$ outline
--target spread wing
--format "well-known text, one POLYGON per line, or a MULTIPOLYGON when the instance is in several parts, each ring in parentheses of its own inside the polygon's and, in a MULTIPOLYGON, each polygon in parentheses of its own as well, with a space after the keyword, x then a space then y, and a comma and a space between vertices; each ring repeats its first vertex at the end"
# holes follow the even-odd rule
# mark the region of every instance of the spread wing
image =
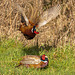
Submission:
POLYGON ((26 22, 26 25, 30 24, 29 23, 29 21, 22 8, 16 3, 17 10, 21 12, 19 13, 23 13, 21 14, 23 15, 26 22))
POLYGON ((21 60, 20 63, 25 64, 37 64, 41 62, 40 57, 35 55, 28 55, 21 58, 23 58, 22 62, 21 60))
POLYGON ((40 17, 40 22, 38 24, 38 28, 40 28, 40 27, 45 25, 46 24, 51 20, 57 17, 60 13, 61 9, 61 5, 57 4, 57 5, 51 8, 44 12, 43 13, 40 17))
POLYGON ((29 21, 22 8, 22 6, 21 8, 19 4, 18 6, 18 4, 13 2, 13 0, 11 0, 13 5, 17 7, 15 8, 23 15, 25 22, 26 20, 26 25, 30 24, 29 23, 29 21))

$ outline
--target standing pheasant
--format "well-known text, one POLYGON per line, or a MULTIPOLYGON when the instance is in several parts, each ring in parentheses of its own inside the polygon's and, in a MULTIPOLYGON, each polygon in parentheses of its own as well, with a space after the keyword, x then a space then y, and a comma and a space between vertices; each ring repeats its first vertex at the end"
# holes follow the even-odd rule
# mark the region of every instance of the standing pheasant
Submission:
POLYGON ((27 55, 21 58, 24 58, 21 60, 19 65, 15 67, 20 67, 18 66, 23 65, 28 68, 43 68, 48 65, 49 60, 48 60, 47 56, 43 55, 42 56, 32 55, 27 55))

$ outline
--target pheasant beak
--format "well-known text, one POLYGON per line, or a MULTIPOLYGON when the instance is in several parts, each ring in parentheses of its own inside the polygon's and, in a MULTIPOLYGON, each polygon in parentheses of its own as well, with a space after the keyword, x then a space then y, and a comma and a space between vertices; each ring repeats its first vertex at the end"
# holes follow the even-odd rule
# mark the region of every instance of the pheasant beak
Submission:
POLYGON ((34 31, 35 34, 39 34, 39 32, 34 31))

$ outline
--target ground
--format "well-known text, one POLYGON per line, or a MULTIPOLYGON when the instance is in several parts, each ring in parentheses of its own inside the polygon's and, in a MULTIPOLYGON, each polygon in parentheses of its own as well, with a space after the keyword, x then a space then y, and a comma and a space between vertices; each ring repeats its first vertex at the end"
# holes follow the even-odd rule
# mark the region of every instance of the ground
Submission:
POLYGON ((35 74, 38 75, 75 75, 75 46, 70 46, 69 44, 63 47, 55 48, 50 48, 46 49, 48 48, 43 49, 41 48, 37 48, 36 46, 30 47, 23 47, 23 45, 21 44, 22 43, 15 40, 3 40, 5 41, 1 41, 0 44, 0 74, 3 75, 32 75, 30 74, 35 75, 35 74), (48 66, 43 69, 25 68, 27 67, 23 66, 22 66, 15 68, 15 66, 17 66, 22 59, 21 57, 23 57, 25 55, 40 55, 44 54, 47 56, 48 56, 49 62, 48 66))

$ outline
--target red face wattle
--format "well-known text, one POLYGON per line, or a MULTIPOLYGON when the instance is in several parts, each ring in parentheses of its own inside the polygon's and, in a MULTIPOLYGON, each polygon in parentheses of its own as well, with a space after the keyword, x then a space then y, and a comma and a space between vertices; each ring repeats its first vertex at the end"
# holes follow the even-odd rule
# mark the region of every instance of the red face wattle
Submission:
POLYGON ((39 34, 39 32, 34 31, 35 34, 39 34))
POLYGON ((42 55, 42 60, 45 60, 45 55, 42 55))

